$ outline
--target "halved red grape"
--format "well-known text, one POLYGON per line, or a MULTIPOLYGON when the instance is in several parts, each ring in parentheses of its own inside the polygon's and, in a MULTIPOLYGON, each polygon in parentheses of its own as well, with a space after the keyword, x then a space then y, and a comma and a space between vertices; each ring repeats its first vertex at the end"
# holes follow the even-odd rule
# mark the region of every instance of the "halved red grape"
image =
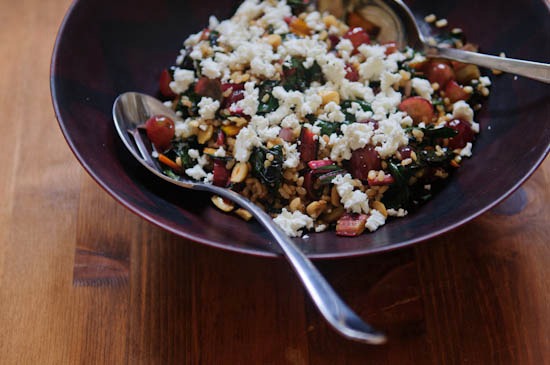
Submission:
POLYGON ((470 94, 465 91, 462 86, 459 85, 456 81, 452 80, 450 81, 449 81, 445 87, 445 96, 448 97, 451 103, 455 103, 457 101, 462 100, 466 100, 469 98, 470 94))
POLYGON ((417 124, 421 122, 430 123, 434 117, 434 110, 433 106, 430 101, 426 99, 419 96, 413 96, 405 99, 399 104, 398 109, 407 113, 413 120, 417 124))
POLYGON ((158 150, 163 151, 169 147, 171 141, 174 136, 175 132, 175 128, 173 120, 168 117, 161 115, 156 115, 151 117, 147 120, 145 124, 146 132, 148 138, 155 146, 158 150))
POLYGON ((353 177, 362 180, 367 180, 368 176, 368 172, 371 170, 381 170, 381 159, 378 153, 373 146, 369 146, 353 151, 350 161, 350 171, 353 177))
POLYGON ((459 133, 453 137, 448 139, 448 147, 452 149, 459 149, 465 147, 468 142, 473 142, 475 134, 471 127, 470 123, 460 119, 453 119, 447 123, 447 126, 456 130, 459 133))
POLYGON ((455 75, 453 70, 447 63, 435 61, 431 61, 428 65, 426 73, 428 78, 431 83, 439 83, 440 88, 444 88, 448 81, 455 79, 455 75))
POLYGON ((163 69, 163 70, 160 75, 159 82, 159 88, 162 95, 167 98, 172 98, 176 97, 176 94, 171 89, 169 84, 173 81, 170 73, 167 68, 163 69))

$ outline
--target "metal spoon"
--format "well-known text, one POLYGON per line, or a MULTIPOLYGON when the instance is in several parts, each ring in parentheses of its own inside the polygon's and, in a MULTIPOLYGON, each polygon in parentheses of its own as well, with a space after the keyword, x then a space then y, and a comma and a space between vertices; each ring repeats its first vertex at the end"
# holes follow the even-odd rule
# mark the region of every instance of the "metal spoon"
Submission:
POLYGON ((132 92, 121 94, 115 101, 113 108, 113 118, 116 129, 124 144, 134 157, 151 172, 164 180, 185 188, 210 192, 232 201, 249 211, 267 230, 278 244, 287 259, 298 275, 322 315, 335 330, 346 338, 369 344, 382 344, 386 342, 385 336, 364 322, 345 304, 312 263, 295 245, 291 239, 275 224, 270 216, 246 198, 231 190, 204 183, 181 179, 176 180, 163 174, 160 165, 151 155, 151 143, 141 136, 138 126, 142 124, 153 115, 165 115, 175 120, 179 119, 172 110, 168 108, 158 100, 148 95, 132 92))
POLYGON ((391 34, 386 41, 396 41, 399 47, 409 46, 431 58, 442 58, 485 67, 523 76, 550 84, 550 64, 506 58, 466 51, 458 49, 441 47, 428 44, 421 32, 413 14, 406 4, 399 0, 317 0, 317 7, 321 12, 327 10, 341 18, 348 12, 354 11, 365 15, 367 19, 372 21, 391 34))

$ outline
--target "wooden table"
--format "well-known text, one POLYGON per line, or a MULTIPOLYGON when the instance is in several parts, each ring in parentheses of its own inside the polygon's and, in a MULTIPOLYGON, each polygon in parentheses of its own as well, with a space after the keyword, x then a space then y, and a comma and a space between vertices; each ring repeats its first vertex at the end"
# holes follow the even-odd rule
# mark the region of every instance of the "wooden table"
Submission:
POLYGON ((368 257, 317 263, 320 269, 337 290, 359 314, 388 333, 391 341, 381 348, 344 341, 325 324, 284 260, 257 258, 213 249, 173 236, 129 213, 99 188, 81 168, 64 141, 52 110, 48 85, 49 63, 55 35, 70 0, 40 1, 0 1, 0 110, 2 114, 0 147, 0 364, 140 364, 458 364, 550 364, 550 229, 548 224, 550 216, 550 161, 546 161, 518 193, 492 211, 453 232, 414 247, 368 257))

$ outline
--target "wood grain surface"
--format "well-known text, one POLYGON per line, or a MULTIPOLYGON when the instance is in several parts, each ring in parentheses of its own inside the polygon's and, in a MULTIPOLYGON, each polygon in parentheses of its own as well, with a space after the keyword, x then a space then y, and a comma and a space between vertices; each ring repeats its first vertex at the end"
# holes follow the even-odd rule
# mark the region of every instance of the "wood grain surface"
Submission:
POLYGON ((131 214, 100 189, 82 169, 63 140, 52 109, 48 85, 49 62, 57 30, 70 0, 0 2, 0 110, 3 118, 0 136, 0 331, 0 364, 538 364, 550 364, 550 220, 550 163, 548 159, 516 194, 480 218, 450 233, 411 248, 373 256, 316 263, 336 289, 359 314, 390 335, 390 343, 377 348, 346 341, 334 333, 321 318, 284 260, 251 257, 210 248, 173 236, 131 214))

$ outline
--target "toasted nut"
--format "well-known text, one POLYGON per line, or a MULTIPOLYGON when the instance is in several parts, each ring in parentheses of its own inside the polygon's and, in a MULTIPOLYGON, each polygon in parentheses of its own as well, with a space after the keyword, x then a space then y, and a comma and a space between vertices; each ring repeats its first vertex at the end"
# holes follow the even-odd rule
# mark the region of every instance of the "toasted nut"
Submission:
POLYGON ((230 202, 225 200, 221 197, 216 195, 211 196, 211 201, 213 202, 216 207, 225 212, 230 212, 234 209, 234 205, 230 202))
POLYGON ((208 147, 206 148, 204 148, 203 153, 211 155, 214 155, 216 153, 216 149, 208 147))
POLYGON ((231 175, 230 180, 230 181, 234 183, 239 183, 245 180, 248 174, 249 170, 248 164, 245 162, 239 162, 234 165, 231 175))
POLYGON ((373 209, 379 211, 386 219, 388 215, 385 205, 382 202, 378 201, 373 201, 371 204, 373 209))
POLYGON ((246 210, 242 208, 239 208, 235 210, 235 214, 236 214, 240 217, 246 221, 248 221, 252 218, 252 214, 246 210))
POLYGON ((333 186, 331 190, 331 194, 330 199, 331 204, 336 207, 340 205, 341 205, 340 198, 339 194, 338 194, 336 186, 333 186))
POLYGON ((335 16, 333 15, 325 15, 322 20, 326 27, 329 28, 332 26, 337 26, 339 22, 335 16))
POLYGON ((198 143, 203 144, 204 144, 210 140, 213 134, 214 128, 212 125, 208 125, 208 127, 204 130, 199 129, 198 136, 197 134, 197 139, 198 143))
POLYGON ((274 48, 272 49, 277 49, 282 42, 282 39, 280 35, 276 34, 271 34, 267 36, 266 35, 265 40, 274 48))
POLYGON ((303 211, 304 207, 300 198, 301 197, 296 197, 290 202, 289 207, 289 208, 291 212, 298 211, 303 211))
POLYGON ((222 131, 226 134, 226 136, 232 137, 237 135, 240 131, 241 129, 242 128, 235 125, 225 125, 221 127, 222 131))
POLYGON ((321 201, 315 201, 311 203, 306 207, 306 211, 309 216, 315 219, 316 218, 325 211, 325 210, 327 206, 327 202, 323 200, 319 200, 321 201))
POLYGON ((335 91, 322 90, 318 92, 320 96, 321 96, 323 105, 324 104, 328 104, 330 102, 335 102, 336 104, 340 104, 340 98, 339 93, 335 91))

